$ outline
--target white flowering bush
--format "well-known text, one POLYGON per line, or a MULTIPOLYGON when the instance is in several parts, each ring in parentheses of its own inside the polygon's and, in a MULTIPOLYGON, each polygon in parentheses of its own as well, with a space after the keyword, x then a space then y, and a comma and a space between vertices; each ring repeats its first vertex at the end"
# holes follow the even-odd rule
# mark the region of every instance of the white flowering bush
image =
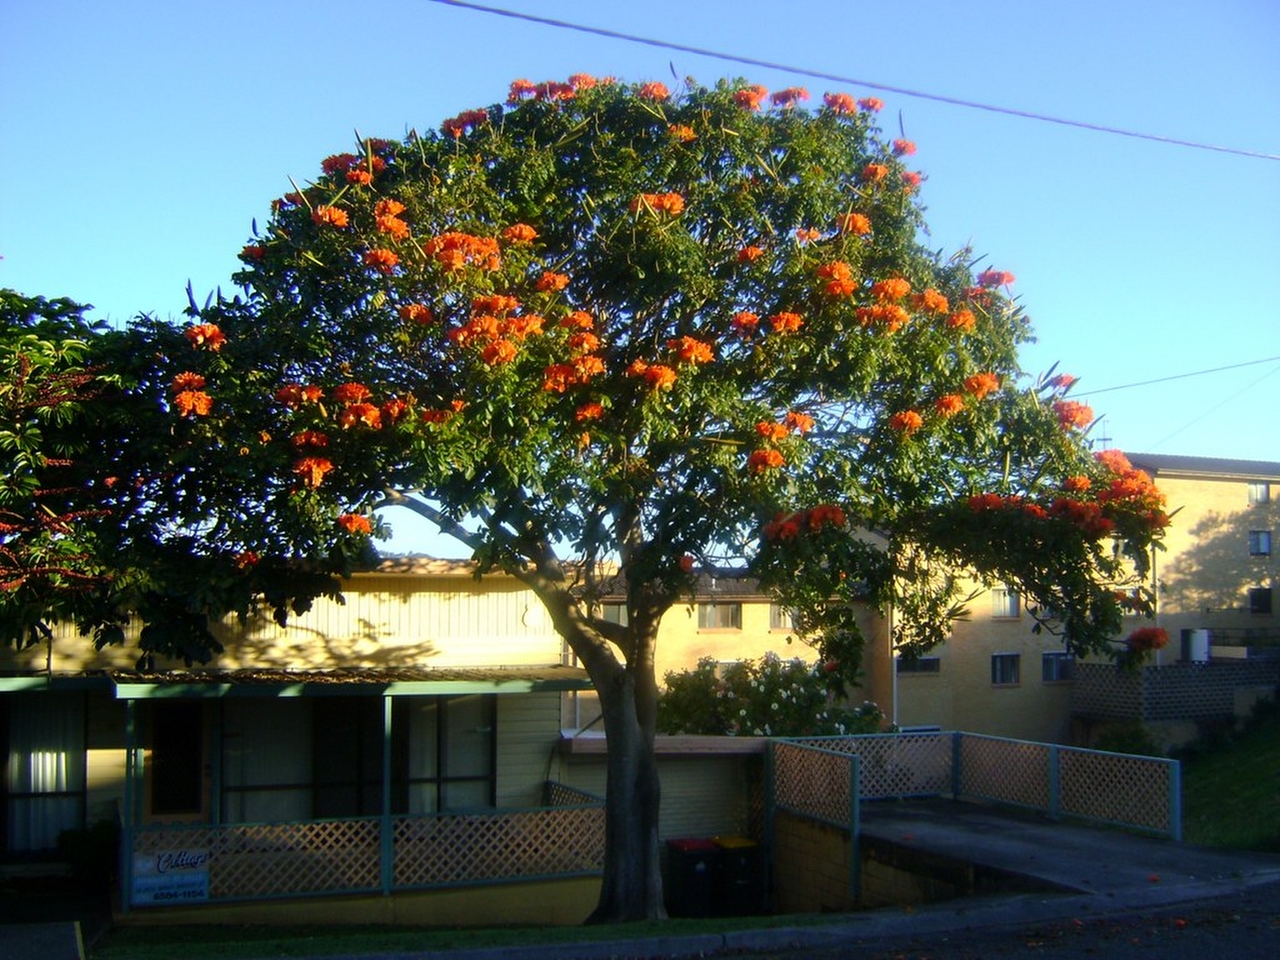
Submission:
POLYGON ((798 658, 784 660, 771 652, 758 660, 749 659, 727 664, 704 657, 693 670, 667 672, 658 707, 658 732, 671 734, 783 736, 847 735, 879 732, 884 716, 874 702, 865 702, 855 708, 839 702, 829 689, 829 672, 822 662, 809 663, 798 658))

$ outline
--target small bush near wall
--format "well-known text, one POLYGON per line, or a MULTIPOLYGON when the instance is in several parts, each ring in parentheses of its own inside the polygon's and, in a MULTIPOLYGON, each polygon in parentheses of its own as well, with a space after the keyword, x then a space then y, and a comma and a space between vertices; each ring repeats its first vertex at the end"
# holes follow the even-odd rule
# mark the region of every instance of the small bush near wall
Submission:
POLYGON ((793 736, 848 735, 879 732, 884 716, 874 703, 867 702, 852 708, 839 705, 828 690, 827 675, 821 662, 810 664, 798 659, 785 660, 768 653, 761 659, 723 663, 704 658, 693 670, 667 673, 658 708, 658 730, 666 734, 793 736))
POLYGON ((1094 745, 1095 749, 1111 752, 1157 757, 1165 757, 1165 752, 1155 738, 1140 721, 1126 721, 1109 725, 1100 732, 1094 745))

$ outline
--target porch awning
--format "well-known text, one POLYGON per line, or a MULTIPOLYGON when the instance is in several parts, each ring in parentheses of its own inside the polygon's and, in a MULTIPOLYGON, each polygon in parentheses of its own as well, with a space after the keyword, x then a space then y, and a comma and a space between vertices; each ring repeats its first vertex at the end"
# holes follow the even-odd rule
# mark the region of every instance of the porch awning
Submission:
POLYGON ((251 669, 215 671, 192 670, 147 672, 113 671, 108 673, 118 699, 335 696, 368 695, 397 696, 509 694, 590 690, 592 685, 584 669, 556 665, 523 667, 385 668, 322 670, 251 669))

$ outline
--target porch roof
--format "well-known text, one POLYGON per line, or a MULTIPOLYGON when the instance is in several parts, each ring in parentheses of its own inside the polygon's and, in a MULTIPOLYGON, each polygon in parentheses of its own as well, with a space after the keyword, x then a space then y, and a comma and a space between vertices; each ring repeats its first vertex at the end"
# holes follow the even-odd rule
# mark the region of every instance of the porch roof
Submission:
POLYGON ((266 669, 145 671, 116 670, 73 677, 27 677, 10 685, 13 690, 42 687, 65 689, 94 683, 111 686, 117 699, 200 697, 277 697, 375 695, 386 696, 500 694, 591 690, 591 682, 583 669, 559 665, 548 666, 431 668, 425 667, 359 668, 321 670, 266 669))

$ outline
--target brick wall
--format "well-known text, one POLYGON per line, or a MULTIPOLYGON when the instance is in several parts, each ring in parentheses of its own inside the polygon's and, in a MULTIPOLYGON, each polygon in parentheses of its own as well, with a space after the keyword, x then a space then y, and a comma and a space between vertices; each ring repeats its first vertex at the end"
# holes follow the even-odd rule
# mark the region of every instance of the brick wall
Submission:
POLYGON ((1185 662, 1146 667, 1136 672, 1125 671, 1109 664, 1077 663, 1071 708, 1075 715, 1101 718, 1130 719, 1157 722, 1232 716, 1236 713, 1237 691, 1260 688, 1280 689, 1280 660, 1236 660, 1201 663, 1185 662))

